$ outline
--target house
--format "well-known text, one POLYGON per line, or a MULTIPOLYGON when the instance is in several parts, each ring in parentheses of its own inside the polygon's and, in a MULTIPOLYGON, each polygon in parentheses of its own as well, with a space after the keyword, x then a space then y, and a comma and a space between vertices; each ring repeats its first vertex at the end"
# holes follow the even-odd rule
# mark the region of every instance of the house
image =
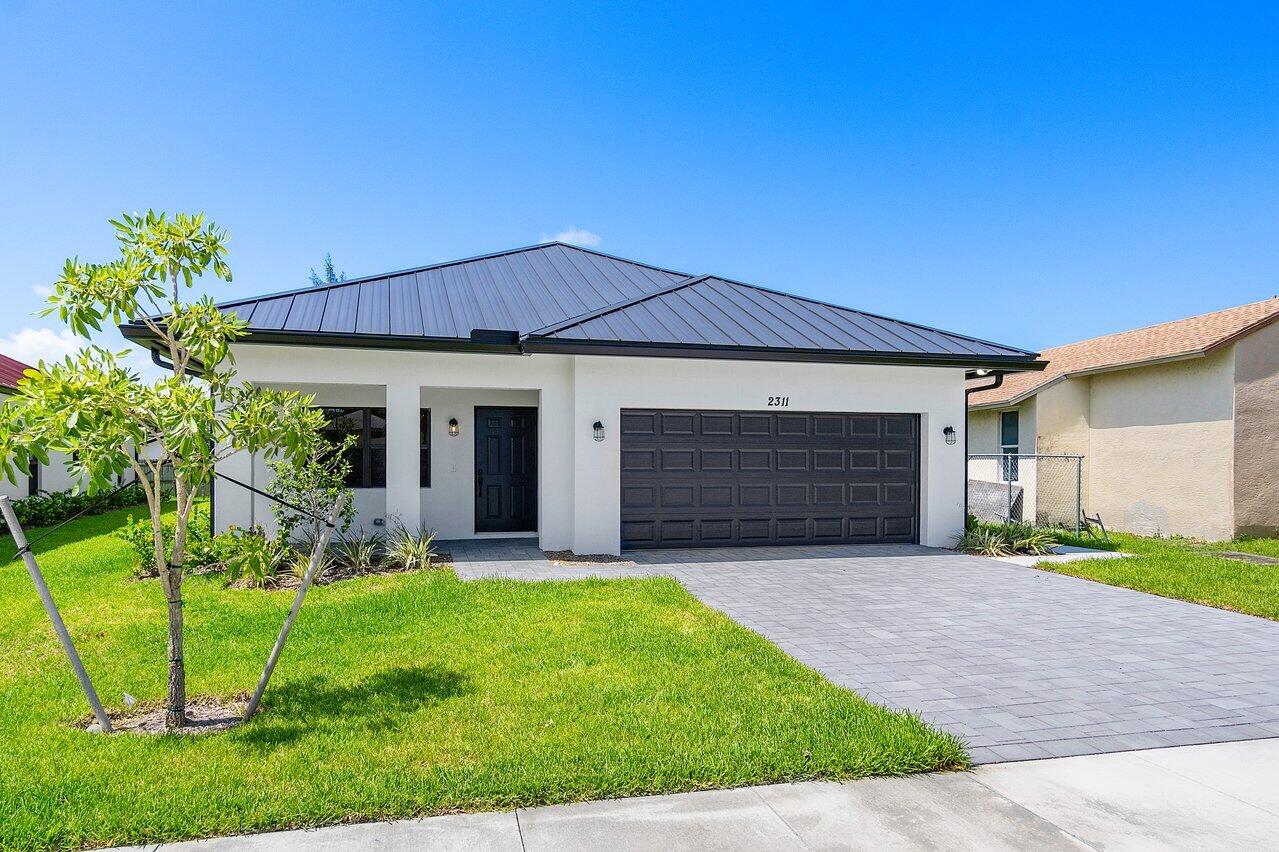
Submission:
MULTIPOLYGON (((556 242, 224 304, 250 327, 233 349, 239 376, 261 385, 306 390, 326 409, 333 435, 357 434, 351 480, 362 525, 424 522, 445 538, 536 536, 543 549, 616 554, 622 548, 868 542, 950 543, 963 524, 965 376, 977 369, 1017 370, 1041 368, 1033 353, 712 276, 688 274, 556 242)), ((270 523, 269 501, 219 481, 215 504, 215 525, 270 523)), ((229 459, 222 472, 261 489, 269 474, 261 457, 229 459)), ((146 327, 132 322, 121 331, 145 345, 146 327)))
MULTIPOLYGON (((1008 374, 999 387, 970 394, 970 451, 974 453, 1073 454, 1083 455, 1081 491, 1085 511, 1100 515, 1107 527, 1143 534, 1174 534, 1218 540, 1245 534, 1273 534, 1279 526, 1279 324, 1279 297, 1229 309, 1053 348, 1041 353, 1049 365, 1041 372, 1008 374)), ((1024 484, 1030 500, 1037 490, 1040 504, 1045 502, 1045 487, 1024 484)), ((1037 467, 1023 459, 1015 476, 1023 479, 1037 467)), ((992 383, 986 379, 972 382, 972 386, 992 383)))
MULTIPOLYGON (((77 482, 66 469, 67 456, 55 453, 50 455, 50 465, 33 463, 26 476, 19 476, 16 483, 9 481, 6 477, 0 476, 0 492, 15 500, 34 495, 41 491, 62 491, 75 487, 77 482)), ((4 403, 14 393, 19 380, 30 366, 0 353, 0 404, 4 403)))

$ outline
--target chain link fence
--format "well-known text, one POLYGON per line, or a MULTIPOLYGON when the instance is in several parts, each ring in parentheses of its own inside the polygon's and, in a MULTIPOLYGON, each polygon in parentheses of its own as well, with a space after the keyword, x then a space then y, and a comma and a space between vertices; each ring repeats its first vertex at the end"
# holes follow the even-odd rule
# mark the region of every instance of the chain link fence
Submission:
POLYGON ((971 454, 968 466, 968 512, 980 520, 998 523, 1015 522, 1072 529, 1077 535, 1080 526, 1082 489, 1081 482, 1083 455, 971 454))

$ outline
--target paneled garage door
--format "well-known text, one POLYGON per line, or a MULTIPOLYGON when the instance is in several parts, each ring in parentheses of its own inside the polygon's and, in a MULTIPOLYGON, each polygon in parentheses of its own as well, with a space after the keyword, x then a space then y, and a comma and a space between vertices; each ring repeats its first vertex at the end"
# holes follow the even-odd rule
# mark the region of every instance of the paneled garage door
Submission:
POLYGON ((911 414, 734 412, 669 410, 623 410, 621 420, 621 535, 623 548, 736 546, 756 544, 873 543, 912 543, 917 541, 919 506, 919 417, 911 414))

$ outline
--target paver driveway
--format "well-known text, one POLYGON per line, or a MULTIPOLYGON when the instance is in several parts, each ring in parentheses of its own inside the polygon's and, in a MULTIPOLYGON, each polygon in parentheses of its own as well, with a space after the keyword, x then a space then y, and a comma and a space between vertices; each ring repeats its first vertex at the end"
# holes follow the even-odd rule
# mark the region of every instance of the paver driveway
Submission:
POLYGON ((586 568, 550 565, 531 542, 492 541, 451 545, 460 577, 503 576, 530 579, 658 574, 674 576, 694 594, 838 683, 881 703, 920 712, 925 719, 962 735, 977 763, 1279 736, 1279 623, 977 557, 913 546, 745 548, 630 553, 637 565, 586 568))

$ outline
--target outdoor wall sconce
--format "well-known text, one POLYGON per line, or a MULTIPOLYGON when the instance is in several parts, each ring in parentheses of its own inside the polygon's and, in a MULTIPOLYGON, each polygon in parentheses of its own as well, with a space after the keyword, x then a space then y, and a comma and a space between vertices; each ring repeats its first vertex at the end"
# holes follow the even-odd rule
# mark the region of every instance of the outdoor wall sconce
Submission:
POLYGON ((459 434, 459 424, 457 418, 451 418, 448 422, 448 435, 451 437, 457 437, 459 434))
POLYGON ((604 424, 598 420, 593 423, 593 430, 594 440, 597 442, 601 442, 605 439, 604 424))
POLYGON ((956 431, 953 426, 948 425, 942 430, 945 437, 945 444, 952 445, 956 443, 956 431))

